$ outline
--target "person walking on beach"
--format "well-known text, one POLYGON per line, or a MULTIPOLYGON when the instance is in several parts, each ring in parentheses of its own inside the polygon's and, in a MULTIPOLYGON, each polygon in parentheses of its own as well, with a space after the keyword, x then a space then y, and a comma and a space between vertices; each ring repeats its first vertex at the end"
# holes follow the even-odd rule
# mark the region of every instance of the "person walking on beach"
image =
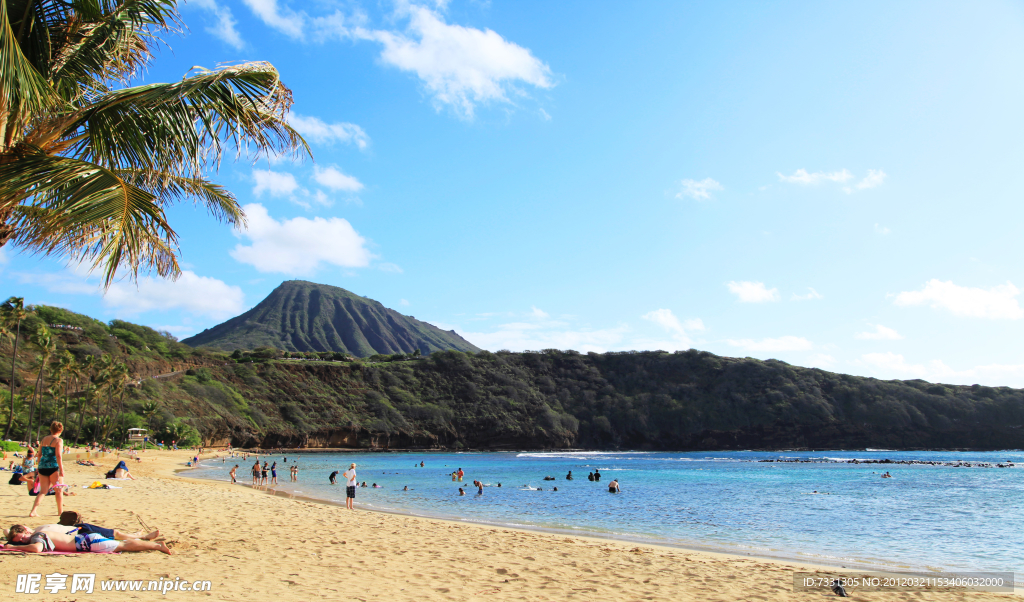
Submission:
POLYGON ((277 465, 275 460, 271 468, 271 484, 277 485, 278 484, 277 479, 276 467, 277 465))
POLYGON ((236 472, 239 467, 240 466, 236 465, 231 469, 230 474, 232 484, 234 484, 237 482, 236 477, 236 472))
POLYGON ((342 475, 346 478, 346 509, 353 510, 357 481, 356 464, 351 462, 349 469, 342 475))
POLYGON ((258 486, 259 484, 260 466, 258 458, 252 468, 253 484, 254 486, 258 486))
MULTIPOLYGON (((38 516, 37 510, 42 498, 46 496, 51 486, 56 486, 64 474, 62 459, 63 442, 60 437, 64 428, 61 422, 53 421, 50 427, 50 435, 42 439, 39 449, 40 458, 37 470, 37 477, 38 493, 35 497, 29 516, 33 517, 38 516)), ((58 515, 63 511, 63 487, 54 487, 58 515)))
POLYGON ((268 462, 264 461, 262 467, 261 472, 261 476, 260 485, 267 485, 268 467, 268 462))

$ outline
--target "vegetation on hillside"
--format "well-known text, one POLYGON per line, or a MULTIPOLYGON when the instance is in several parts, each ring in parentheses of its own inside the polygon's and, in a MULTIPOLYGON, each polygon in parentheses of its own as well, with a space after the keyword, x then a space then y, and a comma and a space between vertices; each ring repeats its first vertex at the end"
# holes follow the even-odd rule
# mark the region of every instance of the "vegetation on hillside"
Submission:
MULTIPOLYGON (((139 415, 124 406, 136 397, 129 392, 138 382, 139 373, 183 363, 202 364, 226 361, 222 355, 193 349, 179 342, 169 333, 115 319, 107 324, 62 308, 42 305, 25 307, 22 298, 11 297, 0 309, 0 348, 7 351, 10 370, 0 369, 0 379, 5 385, 2 397, 4 439, 36 440, 52 420, 65 422, 65 437, 72 441, 123 441, 126 429, 140 426, 139 415)), ((198 433, 193 427, 189 432, 180 421, 160 425, 167 435, 189 434, 198 442, 198 433)))
MULTIPOLYGON (((82 422, 82 432, 116 442, 128 427, 150 428, 158 441, 228 443, 243 446, 501 449, 567 448, 692 450, 696 449, 877 448, 960 448, 993 449, 1024 447, 1024 391, 1003 387, 941 385, 920 381, 884 381, 797 367, 779 361, 721 357, 701 351, 586 354, 554 350, 527 353, 438 351, 426 356, 392 354, 360 359, 339 352, 295 352, 266 347, 228 354, 188 348, 169 335, 118 320, 105 324, 61 309, 40 306, 22 324, 29 330, 51 319, 83 330, 56 329, 59 348, 78 358, 100 357, 154 374, 153 365, 185 370, 169 377, 135 379, 122 389, 97 373, 73 386, 67 403, 58 391, 40 393, 37 422, 63 411, 82 422)), ((16 424, 25 427, 42 349, 33 341, 19 359, 16 424)), ((43 383, 61 382, 54 359, 43 383)))

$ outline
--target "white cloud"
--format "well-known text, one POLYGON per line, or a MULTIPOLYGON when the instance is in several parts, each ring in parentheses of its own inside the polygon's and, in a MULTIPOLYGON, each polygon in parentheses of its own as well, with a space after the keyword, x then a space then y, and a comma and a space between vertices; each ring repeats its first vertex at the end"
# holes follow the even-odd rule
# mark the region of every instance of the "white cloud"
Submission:
POLYGON ((869 169, 867 175, 859 182, 854 186, 858 189, 870 189, 882 185, 887 175, 883 170, 875 170, 869 169))
POLYGON ((701 319, 697 318, 692 319, 688 319, 683 322, 683 328, 688 331, 705 331, 705 326, 701 319))
POLYGON ((405 299, 401 299, 400 301, 400 305, 405 306, 409 306, 410 304, 410 302, 409 301, 405 299))
POLYGON ((727 283, 728 290, 738 296, 739 301, 743 302, 756 303, 774 301, 779 301, 781 297, 777 289, 773 288, 769 290, 762 282, 744 281, 732 281, 727 283))
POLYGON ((812 287, 808 287, 809 292, 803 295, 799 295, 794 292, 790 300, 796 301, 811 300, 819 300, 825 298, 812 287))
POLYGON ((835 358, 827 354, 814 354, 808 358, 806 363, 808 366, 828 370, 833 369, 837 363, 835 358))
POLYGON ((494 351, 505 349, 516 351, 550 349, 572 349, 583 352, 604 352, 614 348, 620 348, 624 336, 629 328, 623 327, 604 329, 574 329, 561 322, 539 323, 520 323, 500 324, 495 331, 487 332, 464 332, 455 327, 459 334, 479 347, 494 351))
POLYGON ((392 263, 384 262, 376 265, 376 267, 382 271, 392 273, 404 273, 404 271, 399 265, 392 263))
POLYGON ((803 169, 797 169, 792 176, 787 176, 777 172, 778 177, 782 182, 802 184, 806 185, 817 184, 828 181, 843 183, 853 178, 853 174, 845 169, 835 172, 818 172, 810 173, 803 169))
POLYGON ((520 86, 524 84, 545 90, 554 86, 550 68, 527 49, 505 39, 494 31, 448 24, 438 10, 443 10, 444 3, 436 4, 434 9, 404 1, 396 2, 394 18, 408 20, 404 32, 366 27, 366 16, 358 12, 348 16, 338 11, 329 15, 311 18, 304 12, 297 12, 281 5, 275 0, 242 0, 266 24, 297 40, 313 40, 348 39, 372 41, 382 45, 380 59, 382 63, 416 75, 422 82, 438 108, 450 105, 461 117, 472 118, 477 104, 492 102, 514 104, 509 97, 526 95, 520 86))
POLYGON ((322 169, 320 166, 315 166, 313 179, 319 184, 334 191, 358 192, 364 188, 363 184, 354 177, 345 174, 332 165, 322 169))
POLYGON ((681 190, 675 194, 675 198, 680 199, 687 197, 699 200, 705 200, 710 199, 710 192, 723 190, 722 184, 710 178, 705 178, 704 180, 698 181, 690 179, 685 179, 680 182, 681 190))
POLYGON ((891 233, 891 231, 889 228, 876 223, 874 226, 875 233, 882 235, 887 235, 891 233))
POLYGON ((189 5, 197 7, 212 13, 216 20, 216 25, 204 29, 206 31, 238 50, 245 48, 245 43, 236 27, 237 23, 229 7, 220 5, 216 0, 189 0, 189 5))
POLYGON ((546 319, 550 317, 548 313, 540 309, 535 306, 531 306, 531 315, 536 318, 541 319, 546 319))
POLYGON ((248 6, 256 16, 269 26, 295 39, 300 39, 304 36, 305 14, 293 11, 286 7, 278 6, 277 0, 241 0, 244 4, 248 6))
POLYGON ((51 292, 69 294, 101 295, 105 306, 118 310, 119 315, 131 315, 154 310, 180 309, 195 314, 220 319, 234 316, 244 309, 244 296, 241 289, 214 278, 200 276, 189 270, 184 270, 176 281, 146 276, 139 278, 137 285, 129 282, 114 282, 105 294, 101 286, 81 265, 57 273, 27 273, 15 274, 19 281, 40 286, 51 292))
POLYGON ((641 318, 655 323, 665 329, 674 340, 667 342, 659 342, 644 340, 634 342, 638 349, 659 349, 668 350, 687 349, 691 347, 693 342, 689 335, 688 331, 704 331, 704 323, 699 319, 689 319, 681 322, 670 309, 657 309, 644 314, 641 318))
POLYGON ((872 353, 862 355, 862 361, 872 367, 882 370, 882 373, 887 376, 897 375, 901 378, 921 378, 929 374, 928 368, 922 364, 911 364, 906 361, 903 355, 890 352, 872 353))
POLYGON ((437 13, 425 7, 402 3, 397 13, 410 19, 405 33, 359 28, 335 33, 378 42, 383 46, 380 58, 383 63, 417 75, 433 98, 437 107, 450 106, 463 117, 472 118, 476 104, 490 102, 509 103, 508 93, 523 94, 516 85, 523 84, 545 89, 553 87, 550 68, 527 49, 506 40, 496 32, 449 24, 437 13))
POLYGON ((218 279, 200 276, 186 269, 176 281, 161 278, 145 277, 139 279, 137 287, 129 283, 115 283, 111 285, 103 299, 104 305, 117 309, 120 315, 131 315, 154 310, 181 309, 197 315, 203 315, 218 319, 230 317, 241 313, 244 308, 244 296, 240 287, 229 285, 218 279))
POLYGON ((874 331, 868 331, 855 334, 855 339, 870 340, 900 340, 905 338, 893 329, 880 325, 875 325, 874 331))
POLYGON ((287 196, 292 194, 300 188, 293 174, 285 172, 277 172, 269 170, 253 169, 253 176, 255 184, 252 192, 258 197, 267 191, 272 196, 287 196))
POLYGON ((239 243, 230 253, 236 260, 253 266, 261 272, 274 272, 292 275, 307 275, 313 273, 323 264, 345 267, 367 267, 373 256, 366 247, 366 240, 356 232, 349 222, 341 218, 319 218, 309 219, 302 217, 278 221, 272 218, 261 204, 249 204, 244 207, 248 220, 248 229, 237 234, 249 239, 252 243, 249 247, 239 243))
POLYGON ((955 370, 940 360, 932 360, 926 363, 912 363, 906 360, 903 355, 890 352, 864 354, 858 362, 871 368, 879 378, 893 378, 906 379, 917 378, 940 383, 967 385, 978 383, 986 383, 991 386, 1007 386, 1020 387, 1024 386, 1024 364, 995 364, 981 365, 961 370, 955 370))
POLYGON ((316 117, 306 117, 290 112, 287 118, 288 123, 308 141, 316 143, 327 144, 338 142, 355 144, 359 149, 363 150, 369 145, 370 139, 364 130, 358 125, 345 122, 338 122, 329 124, 316 117))
POLYGON ((899 306, 913 306, 927 304, 936 309, 945 309, 954 315, 995 319, 1019 319, 1024 316, 1024 310, 1020 306, 1016 298, 1020 291, 1011 283, 996 286, 988 290, 958 286, 950 281, 944 282, 933 278, 926 283, 922 290, 901 292, 896 297, 894 303, 899 306))
POLYGON ((685 329, 681 323, 671 310, 667 309, 657 309, 641 316, 643 319, 651 321, 661 326, 667 330, 671 331, 679 335, 685 336, 685 329))
POLYGON ((793 336, 785 336, 777 338, 767 338, 759 340, 747 339, 741 339, 737 340, 731 339, 727 340, 728 344, 742 349, 749 352, 775 352, 798 351, 809 350, 813 348, 813 343, 805 338, 793 336))

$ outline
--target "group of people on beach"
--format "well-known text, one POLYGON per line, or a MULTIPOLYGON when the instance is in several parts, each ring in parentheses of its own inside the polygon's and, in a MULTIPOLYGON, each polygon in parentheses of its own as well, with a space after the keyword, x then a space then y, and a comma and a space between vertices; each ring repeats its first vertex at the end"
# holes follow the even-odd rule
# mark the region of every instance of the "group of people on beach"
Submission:
MULTIPOLYGON (((278 485, 277 466, 277 462, 270 460, 264 460, 261 466, 259 457, 257 456, 255 462, 251 468, 252 484, 254 486, 278 485)), ((299 469, 297 463, 289 467, 290 479, 293 482, 297 482, 299 469)), ((237 483, 237 472, 239 465, 235 464, 229 473, 232 483, 237 483)), ((244 460, 248 457, 243 455, 242 458, 244 460)), ((287 462, 287 457, 285 457, 283 462, 287 462)))
MULTIPOLYGON (((53 421, 50 426, 50 434, 36 442, 35 450, 29 446, 19 471, 13 474, 10 484, 25 483, 34 499, 28 517, 38 517, 40 504, 46 495, 54 495, 60 524, 45 524, 32 529, 22 524, 12 525, 5 534, 6 540, 1 549, 32 553, 55 552, 83 552, 106 553, 142 551, 158 551, 172 555, 170 548, 162 541, 156 541, 160 535, 159 530, 144 533, 128 533, 115 529, 101 527, 84 522, 80 514, 63 510, 64 494, 74 495, 69 486, 62 483, 64 475, 64 455, 68 450, 61 437, 64 427, 60 421, 53 421)), ((107 473, 108 478, 134 479, 123 459, 115 468, 107 473)), ((96 463, 79 461, 79 465, 95 467, 96 463)))

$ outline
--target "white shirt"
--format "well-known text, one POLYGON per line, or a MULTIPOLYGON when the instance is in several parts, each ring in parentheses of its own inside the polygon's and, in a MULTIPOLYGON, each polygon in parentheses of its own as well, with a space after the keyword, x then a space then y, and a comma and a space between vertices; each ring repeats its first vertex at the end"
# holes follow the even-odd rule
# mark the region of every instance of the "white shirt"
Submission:
POLYGON ((343 474, 343 478, 344 476, 347 480, 347 486, 357 486, 356 478, 357 480, 356 469, 350 469, 343 474))

